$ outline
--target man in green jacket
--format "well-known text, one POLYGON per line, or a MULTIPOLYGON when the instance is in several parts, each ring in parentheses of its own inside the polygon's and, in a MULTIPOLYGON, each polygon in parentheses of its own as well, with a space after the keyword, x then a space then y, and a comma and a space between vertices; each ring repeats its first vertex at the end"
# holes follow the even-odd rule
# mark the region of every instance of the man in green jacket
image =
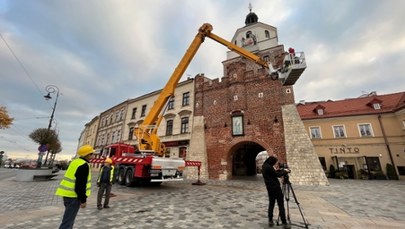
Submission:
POLYGON ((74 159, 70 164, 65 174, 65 175, 56 191, 55 195, 63 197, 64 204, 65 210, 61 224, 59 229, 69 229, 73 228, 74 222, 77 214, 80 208, 85 208, 87 199, 91 193, 91 174, 89 162, 92 159, 94 151, 93 147, 89 145, 83 145, 77 152, 78 158, 74 159))

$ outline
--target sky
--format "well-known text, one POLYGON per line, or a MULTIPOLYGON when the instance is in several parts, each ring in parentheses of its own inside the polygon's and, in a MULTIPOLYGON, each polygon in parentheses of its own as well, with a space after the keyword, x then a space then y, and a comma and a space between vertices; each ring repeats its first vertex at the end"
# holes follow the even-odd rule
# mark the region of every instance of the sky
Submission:
MULTIPOLYGON (((35 129, 48 127, 56 95, 51 93, 52 99, 45 101, 46 86, 55 85, 60 91, 51 128, 57 130, 63 149, 56 159, 72 158, 77 150, 78 140, 85 124, 104 111, 124 101, 161 89, 167 81, 202 24, 209 23, 213 25, 213 33, 230 41, 238 28, 245 26, 244 22, 251 2, 253 12, 257 14, 260 22, 277 27, 279 43, 306 53, 307 68, 294 86, 295 100, 315 101, 353 98, 374 91, 378 94, 386 94, 404 91, 405 87, 405 13, 405 0, 331 0, 327 1, 311 0, 211 0, 199 1, 177 0, 168 1, 154 0, 57 0, 0 0, 0 106, 6 106, 10 116, 15 119, 11 128, 0 131, 0 148, 10 158, 38 158, 38 145, 27 136, 35 129)), ((206 77, 213 79, 223 77, 222 61, 226 60, 227 48, 207 38, 187 69, 184 78, 204 73, 206 77)))

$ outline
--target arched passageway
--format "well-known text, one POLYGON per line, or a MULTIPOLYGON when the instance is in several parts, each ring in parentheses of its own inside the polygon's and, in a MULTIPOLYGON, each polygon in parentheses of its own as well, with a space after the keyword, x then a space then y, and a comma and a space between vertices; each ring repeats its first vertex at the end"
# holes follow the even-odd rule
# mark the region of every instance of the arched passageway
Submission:
POLYGON ((242 142, 237 145, 234 149, 235 149, 233 153, 232 154, 232 175, 235 176, 253 176, 257 174, 256 165, 256 157, 258 153, 265 150, 263 147, 258 144, 254 142, 242 142))

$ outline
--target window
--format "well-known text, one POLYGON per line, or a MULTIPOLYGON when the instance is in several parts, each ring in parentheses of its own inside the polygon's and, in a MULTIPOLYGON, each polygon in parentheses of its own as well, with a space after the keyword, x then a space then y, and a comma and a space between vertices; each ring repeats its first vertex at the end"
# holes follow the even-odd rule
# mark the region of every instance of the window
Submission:
POLYGON ((321 138, 321 134, 320 127, 310 127, 311 139, 319 139, 321 138))
POLYGON ((344 126, 333 126, 333 129, 335 138, 344 138, 345 136, 344 126))
POLYGON ((246 34, 246 38, 250 38, 252 36, 252 32, 251 31, 247 31, 246 34))
POLYGON ((116 137, 117 141, 116 139, 117 142, 120 141, 121 137, 121 132, 119 129, 117 132, 117 139, 116 137))
POLYGON ((267 62, 271 61, 270 60, 269 56, 268 55, 264 55, 266 56, 263 56, 263 60, 267 62))
POLYGON ((374 109, 377 110, 381 109, 381 107, 379 103, 374 103, 373 106, 374 109))
POLYGON ((105 141, 104 137, 104 133, 101 137, 101 140, 100 145, 104 145, 104 139, 105 141))
POLYGON ((265 38, 270 38, 270 34, 268 30, 265 30, 265 38))
POLYGON ((189 119, 188 117, 185 117, 181 118, 181 134, 186 133, 190 132, 189 131, 189 119))
POLYGON ((402 120, 403 128, 405 128, 405 120, 402 120))
POLYGON ((111 143, 114 143, 115 141, 115 130, 112 134, 111 139, 111 143))
POLYGON ((361 137, 367 137, 372 136, 371 127, 371 125, 369 124, 359 124, 359 129, 361 137))
POLYGON ((366 161, 369 171, 381 171, 381 169, 380 162, 378 157, 366 157, 366 161))
POLYGON ((168 120, 166 123, 166 133, 167 137, 168 135, 172 135, 173 133, 173 120, 168 120))
POLYGON ((116 111, 115 120, 115 122, 118 122, 119 120, 120 115, 120 111, 116 111))
POLYGON ((168 109, 169 110, 174 109, 174 97, 171 97, 168 102, 167 110, 168 109))
POLYGON ((137 108, 133 108, 132 111, 131 119, 135 119, 136 117, 137 108))
POLYGON ((241 115, 237 115, 239 116, 233 116, 232 119, 232 134, 233 136, 237 136, 244 135, 243 122, 243 116, 241 115))
POLYGON ((143 105, 142 108, 141 113, 141 117, 144 117, 146 114, 146 109, 147 105, 143 105))
POLYGON ((405 166, 397 166, 397 167, 399 174, 399 175, 404 176, 405 174, 405 166))
POLYGON ((179 157, 185 159, 186 159, 187 151, 187 147, 180 147, 179 150, 179 157))
POLYGON ((124 114, 124 110, 121 110, 120 113, 120 121, 124 120, 123 119, 124 114))
POLYGON ((323 115, 324 114, 324 110, 322 109, 317 109, 317 114, 319 115, 323 115))
POLYGON ((128 140, 133 140, 134 128, 135 127, 131 127, 129 130, 129 133, 128 140))
POLYGON ((190 101, 190 93, 188 92, 184 93, 183 94, 182 106, 184 106, 189 105, 190 101))

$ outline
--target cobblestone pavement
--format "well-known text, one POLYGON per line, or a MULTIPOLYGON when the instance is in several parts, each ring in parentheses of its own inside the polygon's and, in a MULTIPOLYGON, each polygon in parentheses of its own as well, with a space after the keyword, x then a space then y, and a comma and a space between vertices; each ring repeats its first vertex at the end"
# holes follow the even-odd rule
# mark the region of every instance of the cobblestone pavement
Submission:
MULTIPOLYGON (((140 187, 130 188, 118 185, 113 185, 113 193, 117 195, 110 200, 111 209, 98 210, 95 203, 97 187, 93 186, 92 195, 88 201, 88 207, 80 210, 75 223, 75 228, 205 228, 267 228, 267 194, 261 176, 250 178, 221 181, 208 180, 204 186, 191 185, 193 181, 187 180, 183 182, 166 184, 156 187, 140 187)), ((309 223, 309 228, 405 228, 405 199, 403 195, 405 191, 405 181, 332 180, 329 186, 291 186, 297 198, 299 205, 295 201, 294 195, 290 193, 288 204, 291 221, 294 228, 304 228, 304 221, 300 212, 300 207, 305 218, 309 223)), ((0 181, 0 228, 25 228, 29 229, 44 228, 57 228, 60 223, 64 208, 61 198, 53 195, 62 175, 61 173, 55 180, 37 182, 18 182, 13 178, 0 181)), ((277 217, 277 208, 274 213, 277 217)))

